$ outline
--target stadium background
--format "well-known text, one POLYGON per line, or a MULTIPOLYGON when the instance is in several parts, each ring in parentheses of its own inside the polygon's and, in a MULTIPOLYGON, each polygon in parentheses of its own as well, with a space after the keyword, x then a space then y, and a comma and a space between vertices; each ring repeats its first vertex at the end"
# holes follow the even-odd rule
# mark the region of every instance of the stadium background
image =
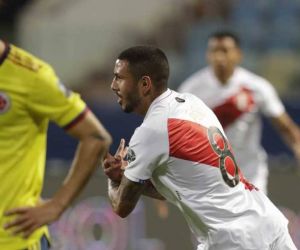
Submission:
MULTIPOLYGON (((160 46, 166 53, 171 63, 171 74, 170 87, 175 88, 190 74, 205 64, 206 37, 212 32, 221 28, 227 28, 234 31, 241 37, 244 54, 244 66, 269 79, 278 91, 292 117, 300 124, 300 34, 299 30, 300 18, 300 0, 184 0, 154 0, 150 1, 142 0, 84 0, 45 1, 13 0, 0 2, 0 24, 1 38, 9 41, 28 50, 52 64, 66 86, 78 91, 112 134, 115 140, 111 149, 113 153, 121 137, 125 137, 128 141, 136 126, 141 122, 141 118, 131 114, 123 114, 109 89, 115 57, 122 49, 137 44, 150 44, 160 46)), ((55 250, 148 250, 193 249, 191 236, 181 214, 171 206, 169 218, 160 219, 151 200, 144 198, 132 216, 125 220, 117 218, 112 212, 106 197, 106 180, 100 168, 77 201, 64 215, 61 220, 51 226, 55 250)), ((299 249, 300 247, 300 177, 295 174, 295 162, 290 152, 267 121, 264 121, 263 143, 270 156, 269 196, 276 205, 280 206, 291 221, 291 232, 299 249)), ((44 197, 49 197, 57 188, 63 179, 77 143, 52 123, 49 130, 47 173, 45 179, 44 197)))

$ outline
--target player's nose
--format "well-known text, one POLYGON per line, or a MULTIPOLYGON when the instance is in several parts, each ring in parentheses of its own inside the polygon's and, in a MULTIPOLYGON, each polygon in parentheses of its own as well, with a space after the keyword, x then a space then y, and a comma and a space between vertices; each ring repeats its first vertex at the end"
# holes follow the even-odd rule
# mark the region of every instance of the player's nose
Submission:
POLYGON ((117 91, 117 85, 115 81, 116 80, 112 80, 111 85, 112 86, 110 86, 112 91, 117 91))

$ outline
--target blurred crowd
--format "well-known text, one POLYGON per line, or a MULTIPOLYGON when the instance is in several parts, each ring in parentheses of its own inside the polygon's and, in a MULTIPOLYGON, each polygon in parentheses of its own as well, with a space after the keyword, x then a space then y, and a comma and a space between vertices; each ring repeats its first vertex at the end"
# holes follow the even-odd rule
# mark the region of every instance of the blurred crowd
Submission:
MULTIPOLYGON (((224 28, 236 32, 241 38, 242 46, 245 56, 243 64, 254 71, 270 80, 283 98, 290 98, 297 99, 300 92, 300 74, 298 62, 300 58, 299 54, 300 48, 300 34, 297 30, 300 22, 300 2, 295 0, 286 1, 282 0, 269 1, 231 0, 220 1, 216 0, 200 0, 196 1, 188 1, 180 13, 164 20, 151 35, 135 34, 137 44, 151 44, 162 47, 167 53, 170 59, 171 67, 171 87, 176 88, 187 76, 206 64, 205 54, 207 39, 212 32, 224 28)), ((109 100, 109 95, 106 91, 111 79, 111 73, 109 68, 96 70, 88 73, 86 77, 82 79, 80 90, 87 99, 93 102, 109 100), (104 93, 102 98, 98 98, 96 93, 104 93)))

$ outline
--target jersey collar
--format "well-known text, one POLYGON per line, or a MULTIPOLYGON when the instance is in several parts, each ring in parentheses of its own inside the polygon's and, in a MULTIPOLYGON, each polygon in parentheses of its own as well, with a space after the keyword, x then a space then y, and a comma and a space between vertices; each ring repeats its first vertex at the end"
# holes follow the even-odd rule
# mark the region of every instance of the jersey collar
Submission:
POLYGON ((145 119, 151 111, 152 108, 157 104, 163 101, 169 97, 173 92, 173 91, 168 88, 168 89, 156 98, 154 99, 149 108, 145 116, 145 119))
POLYGON ((239 68, 239 66, 235 67, 235 68, 232 75, 230 77, 225 84, 222 84, 216 76, 212 67, 210 66, 208 67, 209 73, 214 81, 214 84, 219 87, 223 88, 227 88, 232 84, 233 80, 234 79, 235 79, 237 74, 238 74, 240 66, 239 68))
POLYGON ((160 102, 164 99, 171 95, 172 93, 172 89, 171 91, 168 87, 168 89, 155 99, 154 100, 151 105, 151 106, 156 104, 156 103, 160 102))
POLYGON ((8 43, 4 42, 5 46, 5 48, 1 56, 0 57, 0 66, 2 65, 4 61, 7 57, 10 51, 10 47, 8 43))

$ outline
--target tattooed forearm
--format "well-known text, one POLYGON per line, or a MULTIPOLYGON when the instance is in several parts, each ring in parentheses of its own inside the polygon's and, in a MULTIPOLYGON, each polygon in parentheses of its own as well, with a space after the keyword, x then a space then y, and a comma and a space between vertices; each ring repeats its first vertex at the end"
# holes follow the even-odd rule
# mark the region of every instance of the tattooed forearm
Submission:
POLYGON ((123 176, 121 183, 119 184, 110 180, 108 182, 108 193, 110 201, 114 211, 120 216, 123 218, 127 216, 134 208, 139 198, 143 191, 144 187, 144 185, 139 183, 133 182, 129 180, 125 177, 123 176))
POLYGON ((143 191, 143 195, 146 196, 156 199, 161 200, 165 200, 165 199, 156 189, 150 181, 149 180, 146 184, 146 186, 144 190, 143 191))
POLYGON ((110 179, 108 179, 109 190, 110 189, 112 189, 117 190, 120 184, 120 182, 117 182, 110 179))

